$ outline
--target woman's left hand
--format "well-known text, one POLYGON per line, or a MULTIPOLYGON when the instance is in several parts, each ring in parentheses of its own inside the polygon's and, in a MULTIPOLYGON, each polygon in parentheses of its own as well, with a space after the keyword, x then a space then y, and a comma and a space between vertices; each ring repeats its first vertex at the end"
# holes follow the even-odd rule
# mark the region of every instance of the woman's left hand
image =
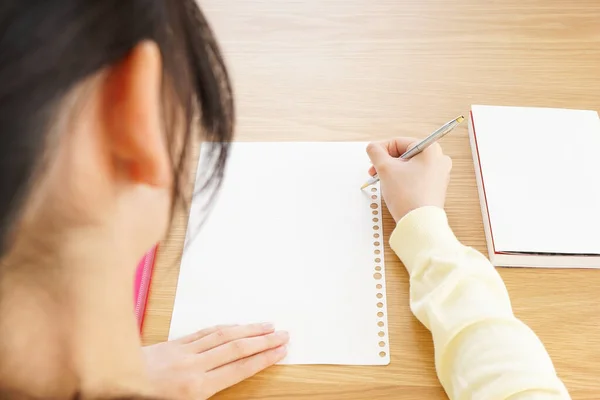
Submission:
POLYGON ((286 357, 286 345, 289 340, 288 332, 276 332, 271 324, 254 324, 241 326, 219 326, 203 330, 178 340, 162 343, 144 348, 150 375, 156 390, 156 395, 165 398, 203 400, 258 373, 286 357))

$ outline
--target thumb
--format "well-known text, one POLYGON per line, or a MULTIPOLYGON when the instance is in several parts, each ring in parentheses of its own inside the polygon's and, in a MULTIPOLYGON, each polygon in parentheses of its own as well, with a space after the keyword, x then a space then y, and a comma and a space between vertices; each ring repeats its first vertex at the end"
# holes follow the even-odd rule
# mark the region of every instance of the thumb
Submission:
POLYGON ((367 147, 366 151, 373 165, 377 170, 377 167, 391 158, 391 157, 386 147, 381 143, 371 142, 367 147))

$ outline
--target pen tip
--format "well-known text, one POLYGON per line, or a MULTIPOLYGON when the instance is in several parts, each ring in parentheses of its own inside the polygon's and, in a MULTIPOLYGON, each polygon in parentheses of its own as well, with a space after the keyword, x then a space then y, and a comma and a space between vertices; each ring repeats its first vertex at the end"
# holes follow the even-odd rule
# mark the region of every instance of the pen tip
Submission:
POLYGON ((362 190, 369 186, 369 183, 366 183, 361 186, 361 190, 362 190))
POLYGON ((462 116, 460 116, 455 120, 459 123, 462 123, 464 120, 465 119, 464 116, 460 115, 462 116))

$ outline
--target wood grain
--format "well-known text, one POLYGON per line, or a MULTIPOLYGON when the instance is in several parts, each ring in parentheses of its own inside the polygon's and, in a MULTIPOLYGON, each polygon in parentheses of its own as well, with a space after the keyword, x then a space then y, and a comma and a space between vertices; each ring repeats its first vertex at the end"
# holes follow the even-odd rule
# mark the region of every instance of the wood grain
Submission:
MULTIPOLYGON (((200 2, 221 43, 233 77, 239 116, 236 137, 243 141, 369 141, 398 135, 422 137, 456 115, 467 112, 471 104, 482 104, 600 109, 600 6, 596 0, 567 2, 563 0, 404 0, 204 0, 200 2)), ((386 255, 392 363, 387 367, 276 367, 217 396, 222 399, 442 399, 446 398, 436 378, 430 334, 412 317, 408 305, 408 277, 402 265, 388 249, 386 255)), ((600 365, 600 330, 599 271, 501 269, 518 317, 531 326, 543 340, 574 399, 600 399, 600 383, 595 372, 600 365)), ((442 146, 455 161, 447 208, 452 227, 461 241, 485 253, 485 244, 466 125, 444 139, 442 146)), ((161 249, 152 287, 144 334, 145 344, 167 339, 186 219, 184 214, 177 219, 170 239, 161 249)), ((385 221, 386 237, 394 227, 389 215, 385 221)), ((565 146, 569 144, 569 132, 564 133, 565 146)))

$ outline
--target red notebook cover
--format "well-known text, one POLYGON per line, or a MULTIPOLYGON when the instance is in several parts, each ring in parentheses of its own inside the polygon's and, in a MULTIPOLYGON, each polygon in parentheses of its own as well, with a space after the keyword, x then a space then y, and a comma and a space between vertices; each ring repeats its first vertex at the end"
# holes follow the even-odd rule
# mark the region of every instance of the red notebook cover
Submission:
POLYGON ((155 258, 157 248, 156 246, 148 252, 145 255, 138 265, 136 272, 134 284, 134 309, 140 331, 143 323, 146 306, 155 258))

